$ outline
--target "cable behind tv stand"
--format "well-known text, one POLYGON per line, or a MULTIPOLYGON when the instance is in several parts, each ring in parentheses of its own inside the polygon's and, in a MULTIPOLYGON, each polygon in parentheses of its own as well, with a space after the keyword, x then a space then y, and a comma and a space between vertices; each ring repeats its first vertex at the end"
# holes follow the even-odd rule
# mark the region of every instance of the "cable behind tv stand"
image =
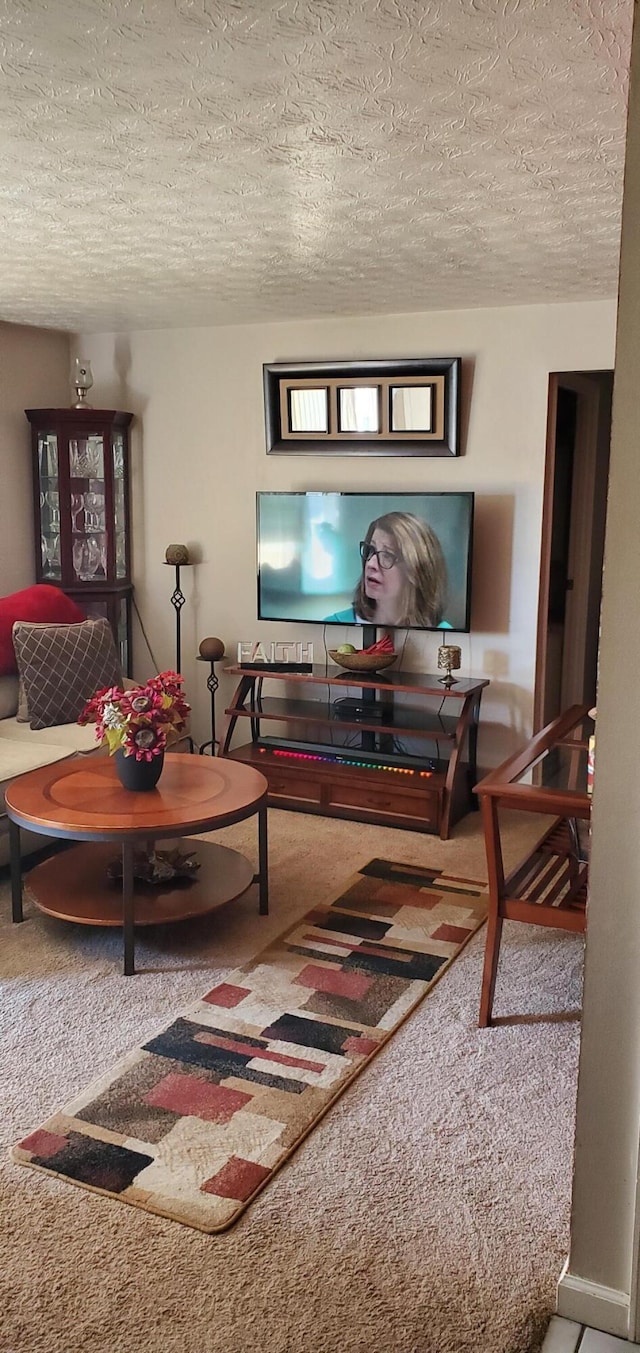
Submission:
POLYGON ((362 683, 356 674, 317 665, 308 673, 244 670, 235 664, 224 671, 239 678, 229 709, 220 754, 252 765, 267 776, 271 806, 424 831, 448 839, 452 826, 476 805, 472 790, 477 779, 476 748, 481 697, 488 680, 461 680, 446 688, 435 675, 401 672, 368 673, 362 683), (250 733, 250 741, 232 749, 236 728, 244 723, 250 733))

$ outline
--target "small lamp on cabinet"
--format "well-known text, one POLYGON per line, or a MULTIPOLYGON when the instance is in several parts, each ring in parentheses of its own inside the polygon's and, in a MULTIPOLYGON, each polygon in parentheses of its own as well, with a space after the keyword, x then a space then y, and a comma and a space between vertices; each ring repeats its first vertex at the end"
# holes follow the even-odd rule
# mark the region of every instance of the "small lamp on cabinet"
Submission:
POLYGON ((73 364, 72 381, 77 401, 71 407, 78 409, 91 409, 86 399, 86 395, 93 385, 93 377, 91 363, 88 359, 76 357, 73 364))

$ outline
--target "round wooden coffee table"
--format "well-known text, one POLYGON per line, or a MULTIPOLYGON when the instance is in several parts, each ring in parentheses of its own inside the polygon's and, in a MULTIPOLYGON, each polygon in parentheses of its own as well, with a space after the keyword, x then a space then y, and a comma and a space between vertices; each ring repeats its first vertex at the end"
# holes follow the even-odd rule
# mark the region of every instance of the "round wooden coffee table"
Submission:
POLYGON ((165 755, 164 767, 156 790, 138 794, 121 788, 111 757, 97 756, 53 764, 19 777, 6 789, 5 802, 10 824, 13 921, 22 921, 22 877, 19 827, 74 841, 105 844, 80 845, 44 861, 29 872, 29 889, 40 910, 62 919, 90 925, 121 925, 124 931, 124 975, 135 973, 134 926, 176 921, 205 914, 244 893, 253 881, 259 882, 259 913, 268 913, 267 808, 268 785, 264 776, 254 769, 227 759, 175 753, 165 755), (256 875, 247 857, 223 846, 201 842, 196 849, 201 866, 194 878, 153 886, 145 884, 134 893, 133 862, 134 847, 148 841, 194 835, 236 823, 258 814, 259 867, 256 875), (106 869, 116 843, 122 850, 122 884, 110 882, 106 869))

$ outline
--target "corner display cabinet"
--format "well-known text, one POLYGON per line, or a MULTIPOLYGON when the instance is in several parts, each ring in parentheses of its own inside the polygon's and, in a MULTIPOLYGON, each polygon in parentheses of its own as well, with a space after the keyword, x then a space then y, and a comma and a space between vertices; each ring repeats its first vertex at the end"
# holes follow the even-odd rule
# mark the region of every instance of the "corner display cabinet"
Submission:
POLYGON ((80 605, 89 618, 106 617, 110 620, 124 672, 131 672, 131 600, 132 594, 129 529, 129 456, 128 433, 132 413, 84 408, 25 410, 32 429, 36 580, 57 585, 80 605))

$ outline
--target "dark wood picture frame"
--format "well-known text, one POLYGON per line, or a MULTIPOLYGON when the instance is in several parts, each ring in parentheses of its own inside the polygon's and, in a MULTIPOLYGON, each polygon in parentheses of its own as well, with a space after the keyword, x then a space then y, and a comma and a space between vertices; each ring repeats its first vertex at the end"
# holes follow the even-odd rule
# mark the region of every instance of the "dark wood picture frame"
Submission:
POLYGON ((429 457, 458 456, 460 452, 460 392, 461 358, 453 358, 332 362, 274 363, 263 366, 266 442, 267 454, 292 455, 339 455, 429 457), (360 387, 377 389, 377 429, 345 430, 341 425, 341 392, 360 387), (326 391, 327 430, 320 432, 312 427, 306 432, 294 427, 292 396, 305 390, 326 391), (403 429, 393 426, 393 395, 404 388, 415 392, 428 390, 426 427, 403 429))

